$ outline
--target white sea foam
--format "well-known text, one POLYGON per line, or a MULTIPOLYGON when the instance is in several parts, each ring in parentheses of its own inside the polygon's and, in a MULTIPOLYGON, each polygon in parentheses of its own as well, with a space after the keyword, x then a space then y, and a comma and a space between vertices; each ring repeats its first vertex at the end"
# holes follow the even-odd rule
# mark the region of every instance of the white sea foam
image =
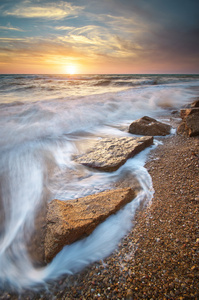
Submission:
POLYGON ((2 100, 0 107, 0 206, 0 287, 4 288, 7 284, 18 290, 44 285, 50 280, 55 280, 61 275, 77 272, 85 266, 90 263, 108 256, 116 248, 118 243, 131 227, 135 212, 141 203, 146 203, 151 200, 153 193, 151 178, 143 166, 149 149, 129 160, 118 170, 112 173, 99 172, 93 171, 75 164, 72 160, 73 155, 83 151, 92 144, 94 140, 106 136, 125 136, 129 134, 124 129, 134 120, 145 115, 157 117, 168 113, 168 109, 177 108, 191 101, 192 97, 196 95, 196 90, 190 87, 196 86, 198 78, 181 78, 171 76, 156 79, 158 85, 153 85, 154 77, 144 77, 94 76, 73 78, 74 84, 65 76, 9 76, 1 77, 0 90, 2 100), (123 209, 109 218, 97 228, 89 237, 64 248, 49 265, 43 268, 35 268, 30 259, 26 247, 27 238, 34 229, 34 215, 45 199, 51 201, 54 197, 64 200, 80 197, 111 188, 116 181, 123 180, 127 171, 140 182, 141 190, 137 197, 123 209), (27 92, 31 88, 31 94, 27 92))

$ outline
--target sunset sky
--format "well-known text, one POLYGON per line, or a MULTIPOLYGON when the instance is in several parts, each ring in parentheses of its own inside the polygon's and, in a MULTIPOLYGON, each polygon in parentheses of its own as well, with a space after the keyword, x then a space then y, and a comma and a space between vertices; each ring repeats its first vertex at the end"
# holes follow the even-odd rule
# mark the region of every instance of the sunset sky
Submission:
POLYGON ((112 74, 121 73, 199 73, 199 0, 75 0, 71 1, 47 0, 0 0, 0 73, 16 73, 31 74, 35 73, 46 74, 54 73, 58 74, 65 73, 93 74, 106 73, 112 74))

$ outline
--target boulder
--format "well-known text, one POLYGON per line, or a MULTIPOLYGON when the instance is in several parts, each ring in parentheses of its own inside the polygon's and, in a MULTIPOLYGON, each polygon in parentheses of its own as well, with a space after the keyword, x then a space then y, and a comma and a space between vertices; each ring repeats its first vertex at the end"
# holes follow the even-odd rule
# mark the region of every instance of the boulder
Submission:
POLYGON ((171 126, 167 124, 160 122, 150 117, 146 116, 143 117, 131 123, 130 127, 129 128, 129 132, 133 134, 143 135, 158 136, 164 136, 170 134, 171 126))
POLYGON ((143 150, 147 147, 153 144, 153 137, 149 136, 137 138, 133 137, 129 137, 109 138, 104 138, 96 142, 93 148, 89 149, 85 154, 73 157, 76 162, 86 166, 104 171, 108 171, 108 172, 117 170, 120 166, 124 164, 127 160, 143 150))
POLYGON ((99 224, 104 221, 107 217, 116 212, 123 206, 132 200, 135 196, 135 192, 130 187, 121 189, 105 191, 100 193, 77 199, 65 201, 54 200, 48 205, 46 233, 45 240, 45 258, 46 262, 50 262, 63 247, 76 241, 77 240, 89 235, 97 226, 99 224))
POLYGON ((177 133, 183 135, 193 137, 191 136, 195 136, 199 135, 199 108, 197 107, 192 107, 194 108, 182 109, 181 109, 180 113, 182 120, 181 124, 179 125, 177 129, 177 133))

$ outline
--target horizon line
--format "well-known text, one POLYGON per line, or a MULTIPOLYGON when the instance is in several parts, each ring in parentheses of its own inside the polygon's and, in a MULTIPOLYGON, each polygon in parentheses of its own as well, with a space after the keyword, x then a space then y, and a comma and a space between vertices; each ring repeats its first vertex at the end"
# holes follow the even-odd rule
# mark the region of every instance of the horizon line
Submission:
POLYGON ((68 76, 73 77, 80 75, 80 76, 83 75, 199 75, 199 71, 198 73, 79 73, 75 74, 61 73, 0 73, 0 75, 64 75, 68 76))

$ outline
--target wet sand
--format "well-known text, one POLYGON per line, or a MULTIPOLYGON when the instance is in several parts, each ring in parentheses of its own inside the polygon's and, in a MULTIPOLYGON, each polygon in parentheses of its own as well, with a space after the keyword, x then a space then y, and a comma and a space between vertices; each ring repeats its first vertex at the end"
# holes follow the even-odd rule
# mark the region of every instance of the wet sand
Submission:
MULTIPOLYGON (((199 225, 199 138, 187 138, 177 135, 173 135, 162 139, 164 143, 151 151, 146 166, 152 178, 155 192, 152 201, 144 210, 137 212, 131 232, 124 238, 116 251, 109 257, 103 261, 98 262, 90 266, 75 276, 68 276, 59 280, 49 294, 42 292, 37 294, 30 292, 23 295, 20 299, 131 299, 199 299, 199 225)), ((18 297, 4 292, 0 299, 18 299, 18 297)))

